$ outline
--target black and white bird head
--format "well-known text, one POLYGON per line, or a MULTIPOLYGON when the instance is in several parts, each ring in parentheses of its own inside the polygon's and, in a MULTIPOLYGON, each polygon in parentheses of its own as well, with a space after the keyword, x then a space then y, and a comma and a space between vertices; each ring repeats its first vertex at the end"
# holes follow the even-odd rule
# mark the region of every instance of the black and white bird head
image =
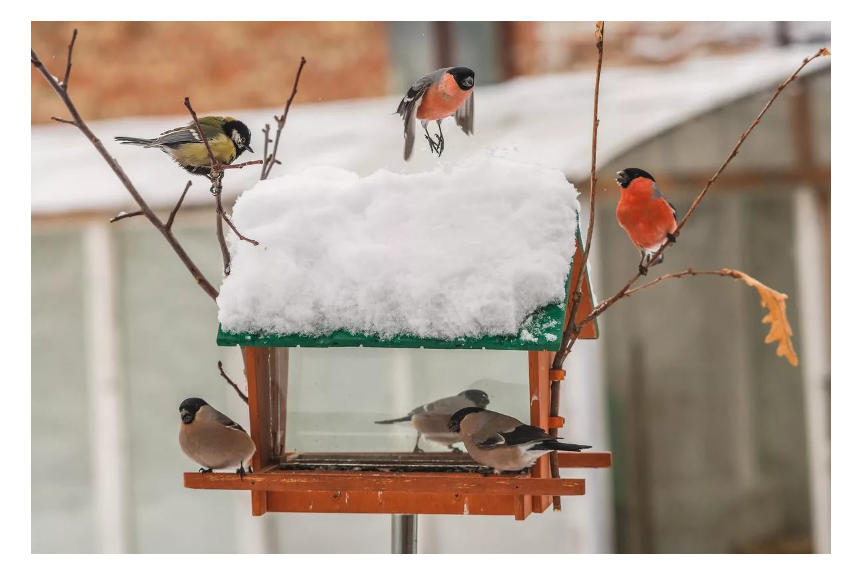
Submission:
POLYGON ((461 89, 465 91, 472 89, 474 87, 475 77, 474 71, 469 68, 463 67, 453 67, 448 70, 447 73, 453 76, 456 82, 461 89))
POLYGON ((468 407, 460 410, 451 416, 447 426, 450 432, 455 433, 460 433, 461 423, 466 416, 473 413, 484 411, 484 408, 476 407, 468 407))
POLYGON ((205 400, 198 398, 188 398, 183 401, 179 407, 182 422, 185 424, 189 424, 193 422, 198 411, 204 406, 208 405, 205 400))
POLYGON ((478 407, 486 407, 489 405, 490 401, 488 394, 482 390, 474 389, 470 389, 459 393, 459 396, 463 397, 473 402, 478 407))
POLYGON ((236 120, 231 120, 224 123, 222 127, 225 133, 235 144, 237 151, 237 158, 245 149, 254 154, 254 152, 250 145, 251 135, 249 128, 243 122, 236 120))

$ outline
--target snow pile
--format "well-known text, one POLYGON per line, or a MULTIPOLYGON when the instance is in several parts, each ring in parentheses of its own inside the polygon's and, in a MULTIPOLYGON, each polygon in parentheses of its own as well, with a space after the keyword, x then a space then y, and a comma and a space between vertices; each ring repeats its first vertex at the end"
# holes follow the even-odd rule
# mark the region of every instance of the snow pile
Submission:
POLYGON ((262 182, 240 196, 233 212, 234 223, 245 235, 260 242, 259 246, 237 241, 232 242, 232 272, 223 283, 218 301, 222 330, 232 332, 325 336, 339 329, 386 339, 402 335, 441 339, 519 334, 531 314, 546 305, 562 301, 575 247, 578 203, 576 191, 560 171, 487 156, 423 173, 399 174, 381 170, 365 178, 338 168, 320 167, 262 182))

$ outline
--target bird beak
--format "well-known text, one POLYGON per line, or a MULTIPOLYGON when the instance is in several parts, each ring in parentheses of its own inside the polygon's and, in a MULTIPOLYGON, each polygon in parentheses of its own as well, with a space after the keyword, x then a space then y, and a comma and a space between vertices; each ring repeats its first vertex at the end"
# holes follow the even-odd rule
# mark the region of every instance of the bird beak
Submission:
POLYGON ((474 84, 474 78, 470 77, 469 77, 465 79, 465 84, 468 86, 473 86, 474 84))
POLYGON ((254 152, 250 145, 246 145, 245 147, 249 152, 253 154, 254 152))
POLYGON ((193 420, 193 414, 186 410, 181 410, 181 418, 184 423, 191 423, 193 420))

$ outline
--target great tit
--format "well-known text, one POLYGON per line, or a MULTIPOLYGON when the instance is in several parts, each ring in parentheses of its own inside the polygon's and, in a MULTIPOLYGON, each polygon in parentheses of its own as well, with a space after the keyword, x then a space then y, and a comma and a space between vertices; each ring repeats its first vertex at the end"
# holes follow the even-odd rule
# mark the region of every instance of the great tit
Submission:
POLYGON ((461 441, 457 432, 451 432, 447 426, 452 415, 459 410, 466 407, 486 407, 490 401, 487 393, 477 389, 470 389, 453 396, 444 398, 425 404, 414 409, 405 416, 400 418, 374 422, 378 424, 388 424, 411 421, 417 432, 416 443, 414 447, 414 453, 423 452, 419 447, 419 441, 421 437, 445 445, 454 452, 461 452, 452 445, 461 441))
POLYGON ((474 407, 469 407, 460 410, 451 417, 448 427, 451 432, 458 433, 471 457, 478 463, 493 468, 496 474, 502 471, 518 471, 532 466, 540 456, 555 450, 568 451, 579 451, 592 447, 587 445, 568 444, 560 442, 540 428, 528 425, 512 417, 495 412, 474 407))
POLYGON ((238 464, 237 472, 241 477, 245 474, 244 462, 251 458, 256 449, 252 440, 242 427, 200 398, 188 398, 182 402, 179 408, 181 419, 179 438, 180 447, 186 455, 201 466, 200 472, 210 472, 214 469, 231 468, 238 464))
MULTIPOLYGON (((156 147, 166 153, 183 168, 192 174, 201 175, 209 175, 211 170, 211 160, 195 126, 192 122, 187 125, 167 131, 152 139, 119 136, 114 139, 121 143, 142 146, 147 148, 156 147)), ((242 122, 231 117, 207 116, 199 118, 201 129, 208 141, 214 157, 223 164, 229 164, 245 151, 254 152, 250 146, 251 135, 247 126, 242 122)))

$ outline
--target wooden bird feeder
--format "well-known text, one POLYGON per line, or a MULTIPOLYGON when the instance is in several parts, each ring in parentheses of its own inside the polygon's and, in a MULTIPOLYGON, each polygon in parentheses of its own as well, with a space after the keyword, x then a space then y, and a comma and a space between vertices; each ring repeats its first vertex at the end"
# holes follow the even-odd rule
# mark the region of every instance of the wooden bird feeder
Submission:
MULTIPOLYGON (((546 429, 563 426, 562 418, 549 418, 551 365, 557 346, 514 338, 486 338, 453 342, 407 338, 385 341, 339 333, 325 338, 289 337, 219 333, 218 345, 242 347, 248 385, 250 432, 257 449, 252 461, 254 472, 242 479, 233 473, 184 473, 184 487, 199 489, 250 490, 252 497, 252 515, 276 512, 493 515, 510 515, 521 521, 532 513, 542 513, 550 506, 552 496, 585 495, 584 479, 551 478, 548 454, 537 461, 528 475, 488 474, 465 453, 303 453, 296 459, 286 449, 287 402, 289 396, 288 361, 291 347, 367 347, 453 349, 498 349, 520 354, 528 364, 529 386, 523 401, 529 402, 530 424, 546 429), (300 467, 323 467, 327 470, 294 469, 300 467), (439 471, 445 467, 464 471, 439 471)), ((561 468, 606 468, 612 465, 609 451, 559 452, 561 468)), ((593 308, 588 276, 583 281, 584 298, 576 314, 584 319, 593 308)), ((598 330, 593 322, 580 333, 582 339, 596 339, 598 330)), ((561 306, 549 306, 543 314, 563 316, 561 306)), ((565 318, 570 314, 574 286, 570 286, 565 318)), ((575 273, 582 262, 580 249, 572 260, 575 273)), ((562 327, 559 332, 556 342, 562 342, 562 327)))
MULTIPOLYGON (((581 265, 580 239, 571 242, 571 271, 561 292, 566 294, 565 301, 550 304, 531 313, 530 334, 449 339, 426 339, 404 335, 384 338, 338 331, 324 337, 263 333, 229 333, 220 327, 217 342, 223 346, 241 346, 248 385, 249 432, 257 448, 252 460, 253 472, 241 479, 236 473, 185 473, 183 485, 192 489, 250 490, 253 516, 271 512, 366 513, 401 515, 436 514, 479 515, 510 515, 521 521, 531 514, 544 512, 551 504, 553 496, 585 495, 585 479, 552 478, 548 454, 539 459, 530 471, 520 474, 494 474, 474 462, 467 453, 432 452, 411 454, 412 442, 403 451, 387 450, 307 449, 290 425, 298 426, 297 412, 289 410, 289 402, 298 400, 311 385, 304 381, 301 372, 302 354, 315 354, 321 364, 349 359, 358 370, 371 361, 395 360, 406 348, 423 357, 434 356, 436 362, 447 363, 447 378, 432 376, 420 390, 428 398, 409 407, 454 394, 437 389, 461 374, 458 362, 472 354, 483 359, 471 363, 480 367, 504 358, 506 367, 518 366, 518 374, 517 397, 511 398, 524 411, 500 410, 547 430, 564 426, 563 418, 550 418, 550 383, 564 374, 550 372, 554 354, 562 345, 564 324, 572 312, 582 321, 594 307, 588 274, 582 280, 583 297, 578 310, 572 310, 574 287, 572 279, 581 265), (347 348, 374 348, 378 351, 347 348)), ((587 450, 579 453, 559 452, 559 463, 562 468, 605 468, 611 465, 611 453, 587 450)), ((316 399, 320 405, 335 393, 349 393, 351 381, 328 387, 314 380, 316 399)), ((368 427, 345 439, 355 446, 362 437, 384 432, 370 420, 368 427)), ((580 338, 596 339, 598 330, 593 322, 580 332, 580 338)), ((572 437, 560 432, 562 438, 588 444, 590 438, 572 437)), ((240 204, 234 212, 235 223, 242 228, 240 204)), ((397 417, 394 406, 381 404, 380 409, 397 417)), ((235 258, 232 274, 241 274, 239 258, 235 258)), ((320 426, 339 418, 328 415, 320 426)), ((492 392, 489 409, 495 409, 495 397, 492 392)), ((254 238, 253 228, 243 230, 254 238)), ((395 388, 402 382, 394 375, 395 388)), ((561 385, 572 385, 571 378, 561 385)), ((259 252, 252 257, 267 257, 259 252)), ((278 202, 285 196, 273 196, 278 202)))

